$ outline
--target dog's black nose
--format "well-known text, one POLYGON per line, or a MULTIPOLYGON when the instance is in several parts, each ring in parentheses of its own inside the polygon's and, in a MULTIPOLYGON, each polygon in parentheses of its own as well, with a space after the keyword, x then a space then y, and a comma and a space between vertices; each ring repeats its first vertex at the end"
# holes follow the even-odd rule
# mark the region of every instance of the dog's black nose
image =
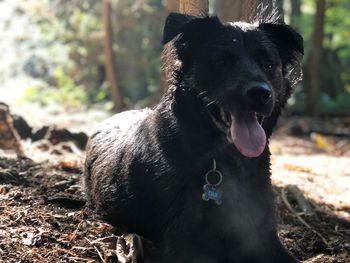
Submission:
POLYGON ((252 82, 246 87, 244 95, 245 99, 250 105, 263 106, 269 102, 272 98, 272 93, 270 85, 265 82, 252 82))
POLYGON ((245 88, 243 94, 244 100, 248 108, 251 110, 264 115, 269 115, 273 105, 273 98, 271 86, 268 83, 264 82, 250 82, 245 88))

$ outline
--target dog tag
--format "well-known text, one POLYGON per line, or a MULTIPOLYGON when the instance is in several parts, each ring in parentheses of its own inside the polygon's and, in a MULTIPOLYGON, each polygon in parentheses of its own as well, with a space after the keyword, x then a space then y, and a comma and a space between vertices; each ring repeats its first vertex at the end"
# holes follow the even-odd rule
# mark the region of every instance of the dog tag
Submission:
POLYGON ((203 191, 204 191, 202 195, 202 199, 206 201, 213 200, 214 200, 217 205, 221 205, 222 201, 222 190, 218 189, 213 185, 209 184, 207 184, 203 186, 203 191))
POLYGON ((213 159, 214 165, 213 169, 207 172, 205 176, 205 179, 206 183, 203 187, 203 191, 202 198, 205 201, 213 200, 219 206, 222 202, 222 197, 223 193, 222 190, 218 189, 222 181, 223 177, 222 173, 216 169, 216 161, 214 160, 213 159), (210 182, 214 180, 216 180, 216 182, 210 182))

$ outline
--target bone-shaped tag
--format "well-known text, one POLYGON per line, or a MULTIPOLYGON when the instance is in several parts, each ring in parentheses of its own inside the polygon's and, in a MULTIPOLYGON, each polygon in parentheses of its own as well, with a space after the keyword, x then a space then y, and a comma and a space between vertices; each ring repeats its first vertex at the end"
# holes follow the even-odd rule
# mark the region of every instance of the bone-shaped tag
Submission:
POLYGON ((209 184, 207 184, 203 186, 203 191, 204 191, 202 195, 202 199, 206 201, 213 200, 214 200, 217 205, 220 205, 222 202, 222 190, 218 189, 213 185, 209 184))

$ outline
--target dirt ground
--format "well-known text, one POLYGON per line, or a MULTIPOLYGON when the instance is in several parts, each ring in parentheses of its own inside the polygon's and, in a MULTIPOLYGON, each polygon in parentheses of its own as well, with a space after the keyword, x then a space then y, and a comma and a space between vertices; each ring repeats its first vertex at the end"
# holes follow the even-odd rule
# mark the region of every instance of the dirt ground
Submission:
MULTIPOLYGON (((41 140, 34 143, 30 141, 23 142, 25 157, 18 157, 12 152, 0 150, 0 262, 119 262, 132 262, 142 246, 138 243, 139 239, 133 235, 123 234, 120 229, 116 229, 91 214, 83 205, 83 194, 80 186, 81 172, 80 167, 85 153, 67 142, 52 145, 51 141, 41 140)), ((279 235, 288 249, 297 257, 305 262, 350 262, 350 157, 349 138, 342 136, 326 137, 315 132, 311 134, 297 127, 300 120, 288 122, 293 123, 293 127, 281 126, 271 142, 273 179, 280 218, 279 235), (298 137, 288 135, 290 133, 298 133, 298 137)), ((151 258, 153 252, 152 244, 142 239, 145 258, 151 258)), ((302 128, 309 120, 302 120, 302 128)), ((334 133, 334 126, 330 124, 330 128, 334 133)))

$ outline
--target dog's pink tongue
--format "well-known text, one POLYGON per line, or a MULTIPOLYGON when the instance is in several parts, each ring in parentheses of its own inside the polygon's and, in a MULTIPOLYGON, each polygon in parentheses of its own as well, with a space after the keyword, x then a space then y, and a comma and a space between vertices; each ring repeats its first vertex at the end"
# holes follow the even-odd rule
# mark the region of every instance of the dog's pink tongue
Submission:
POLYGON ((244 118, 240 119, 236 118, 232 113, 231 115, 232 122, 230 129, 233 142, 236 147, 241 153, 243 155, 247 157, 258 157, 264 150, 266 143, 266 136, 265 132, 261 126, 258 122, 256 116, 251 116, 251 118, 244 118))

